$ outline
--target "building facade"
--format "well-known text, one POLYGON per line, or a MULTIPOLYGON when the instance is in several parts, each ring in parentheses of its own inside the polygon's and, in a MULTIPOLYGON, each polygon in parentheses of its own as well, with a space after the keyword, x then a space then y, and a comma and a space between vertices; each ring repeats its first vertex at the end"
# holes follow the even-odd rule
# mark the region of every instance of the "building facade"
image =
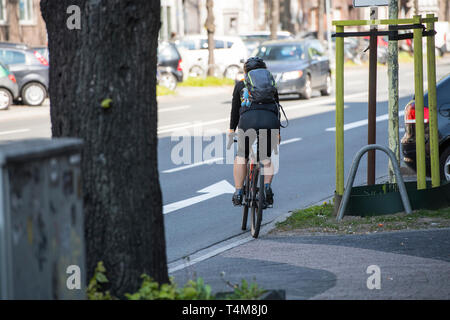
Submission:
POLYGON ((47 41, 47 36, 45 23, 41 15, 40 6, 40 0, 0 0, 0 41, 9 42, 24 43, 30 46, 39 46, 46 45, 47 41))
MULTIPOLYGON (((251 31, 269 30, 270 16, 270 4, 272 0, 215 0, 214 5, 214 10, 216 30, 216 35, 234 35, 251 31)), ((162 37, 169 38, 172 32, 178 35, 205 33, 204 23, 206 19, 206 0, 162 0, 162 18, 163 22, 162 37)), ((280 30, 286 30, 293 33, 317 31, 320 23, 324 23, 324 30, 327 24, 327 15, 324 11, 323 18, 319 12, 319 0, 280 0, 280 30)), ((450 21, 449 0, 399 0, 399 18, 411 17, 416 14, 415 1, 417 2, 419 14, 433 13, 439 17, 439 21, 450 21)), ((364 19, 369 19, 369 8, 353 8, 353 0, 329 0, 330 8, 329 16, 331 20, 364 19)), ((379 7, 379 18, 388 18, 388 7, 379 7)))

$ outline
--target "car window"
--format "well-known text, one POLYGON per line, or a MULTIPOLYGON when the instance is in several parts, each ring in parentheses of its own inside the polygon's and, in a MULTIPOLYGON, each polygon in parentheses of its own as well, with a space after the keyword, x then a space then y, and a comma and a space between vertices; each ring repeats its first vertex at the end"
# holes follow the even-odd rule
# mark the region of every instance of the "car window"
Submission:
POLYGON ((163 44, 158 47, 158 61, 164 61, 175 60, 179 59, 179 56, 177 50, 171 45, 167 44, 163 44))
MULTIPOLYGON (((215 45, 215 49, 224 49, 225 47, 225 42, 222 40, 214 40, 215 45)), ((202 39, 200 42, 200 48, 203 49, 208 49, 208 40, 206 39, 202 39)))
POLYGON ((182 48, 189 50, 195 50, 196 48, 196 44, 194 40, 181 40, 178 44, 179 47, 182 48))
POLYGON ((227 41, 226 45, 227 43, 227 48, 231 48, 234 44, 235 43, 231 41, 227 41))
POLYGON ((0 49, 0 61, 5 64, 9 65, 16 64, 22 64, 26 63, 26 58, 25 54, 17 51, 11 50, 0 49))
POLYGON ((302 46, 297 44, 298 45, 287 45, 265 46, 261 46, 258 50, 256 55, 260 57, 265 60, 298 60, 304 58, 303 50, 302 46))

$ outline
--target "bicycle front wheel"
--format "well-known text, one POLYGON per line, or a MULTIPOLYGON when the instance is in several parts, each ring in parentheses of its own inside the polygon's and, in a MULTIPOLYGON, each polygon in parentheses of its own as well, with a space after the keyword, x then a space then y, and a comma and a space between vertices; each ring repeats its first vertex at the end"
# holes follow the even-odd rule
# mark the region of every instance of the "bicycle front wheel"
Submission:
POLYGON ((251 233, 254 238, 258 237, 262 220, 262 216, 264 200, 264 177, 260 175, 260 170, 255 166, 253 174, 253 181, 252 185, 254 186, 252 190, 252 199, 251 222, 251 233), (257 183, 259 179, 259 184, 257 183))

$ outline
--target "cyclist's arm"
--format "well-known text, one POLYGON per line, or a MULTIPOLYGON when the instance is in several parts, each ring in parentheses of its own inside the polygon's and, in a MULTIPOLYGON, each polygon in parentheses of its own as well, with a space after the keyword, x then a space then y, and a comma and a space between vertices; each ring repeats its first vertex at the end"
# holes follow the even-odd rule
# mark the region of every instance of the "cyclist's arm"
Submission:
POLYGON ((243 81, 239 81, 235 86, 233 91, 232 104, 230 120, 230 130, 236 130, 237 127, 239 122, 240 115, 239 111, 241 106, 241 100, 240 93, 244 87, 243 81))

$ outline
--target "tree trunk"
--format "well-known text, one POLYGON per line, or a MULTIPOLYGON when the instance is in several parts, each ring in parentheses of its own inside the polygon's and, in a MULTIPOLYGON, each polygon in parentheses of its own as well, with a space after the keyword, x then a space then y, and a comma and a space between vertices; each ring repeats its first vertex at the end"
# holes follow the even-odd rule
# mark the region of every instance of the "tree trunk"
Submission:
POLYGON ((272 41, 277 39, 277 35, 280 18, 280 4, 279 0, 271 0, 271 23, 270 27, 271 33, 271 37, 272 41))
POLYGON ((208 41, 208 51, 209 55, 208 60, 208 76, 214 76, 215 74, 215 66, 214 51, 215 47, 214 36, 215 30, 213 6, 213 0, 207 0, 206 4, 207 10, 207 17, 205 25, 206 31, 207 29, 208 41))
POLYGON ((87 262, 87 273, 90 278, 98 261, 103 261, 107 270, 111 292, 120 297, 125 293, 135 291, 141 283, 140 275, 146 273, 160 283, 168 281, 168 277, 162 209, 162 203, 157 164, 157 129, 156 72, 158 36, 160 25, 160 1, 137 0, 133 1, 113 0, 96 1, 80 0, 75 2, 81 9, 81 30, 70 30, 66 27, 67 9, 75 1, 69 0, 41 0, 41 9, 47 27, 51 60, 50 77, 51 117, 53 137, 79 137, 85 141, 82 159, 82 174, 87 262))
MULTIPOLYGON (((389 92, 388 111, 389 116, 388 131, 389 148, 392 150, 396 157, 398 165, 400 165, 399 119, 398 114, 399 106, 398 102, 399 96, 398 71, 399 71, 398 54, 398 41, 389 41, 388 48, 389 55, 388 56, 388 88, 389 92)), ((398 0, 390 0, 389 7, 389 19, 398 19, 398 0)), ((389 180, 392 184, 396 182, 396 177, 394 171, 392 162, 389 160, 388 172, 389 176, 389 180)))
POLYGON ((323 43, 324 37, 324 23, 325 5, 324 0, 318 0, 318 20, 317 18, 318 23, 318 27, 317 31, 318 33, 318 40, 322 41, 323 43))

